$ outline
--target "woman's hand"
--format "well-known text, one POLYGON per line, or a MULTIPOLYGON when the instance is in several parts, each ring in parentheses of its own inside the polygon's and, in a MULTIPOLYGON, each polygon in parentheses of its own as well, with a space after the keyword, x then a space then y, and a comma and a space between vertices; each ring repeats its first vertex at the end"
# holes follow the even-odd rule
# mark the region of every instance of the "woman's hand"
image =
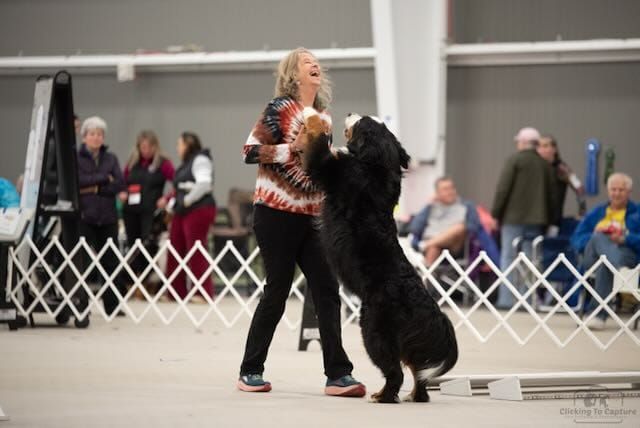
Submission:
POLYGON ((619 229, 618 229, 609 234, 610 238, 613 242, 614 242, 618 244, 623 244, 625 241, 625 234, 623 230, 619 229))
POLYGON ((165 209, 167 205, 167 201, 164 197, 160 197, 157 201, 156 203, 156 207, 161 210, 163 210, 165 209))

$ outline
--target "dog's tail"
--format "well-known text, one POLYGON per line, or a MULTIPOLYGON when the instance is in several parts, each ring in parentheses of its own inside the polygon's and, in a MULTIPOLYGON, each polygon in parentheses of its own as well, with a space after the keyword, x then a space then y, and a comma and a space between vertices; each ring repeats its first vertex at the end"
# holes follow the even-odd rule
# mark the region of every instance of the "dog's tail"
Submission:
POLYGON ((439 377, 447 373, 456 364, 458 357, 458 347, 454 328, 449 318, 444 314, 441 315, 446 333, 446 339, 442 345, 448 349, 446 356, 442 359, 438 361, 429 361, 427 367, 417 371, 416 376, 418 380, 425 381, 439 377))

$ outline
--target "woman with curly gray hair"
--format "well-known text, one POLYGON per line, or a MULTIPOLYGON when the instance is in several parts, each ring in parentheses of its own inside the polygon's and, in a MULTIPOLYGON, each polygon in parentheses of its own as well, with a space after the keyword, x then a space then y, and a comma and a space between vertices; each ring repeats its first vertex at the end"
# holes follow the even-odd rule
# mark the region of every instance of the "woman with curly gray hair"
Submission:
POLYGON ((258 164, 258 175, 254 197, 254 229, 266 271, 266 282, 263 295, 255 311, 249 331, 237 386, 240 390, 248 392, 266 392, 271 390, 271 384, 262 377, 269 347, 277 325, 283 314, 297 263, 304 274, 311 292, 318 320, 326 377, 325 394, 337 396, 365 396, 366 387, 351 376, 353 367, 342 346, 341 338, 339 285, 332 273, 321 245, 315 220, 320 213, 324 195, 303 169, 296 142, 304 133, 303 108, 312 107, 319 111, 327 133, 331 133, 331 119, 326 110, 331 99, 330 83, 326 74, 313 54, 305 48, 297 48, 289 53, 279 64, 275 89, 275 98, 270 101, 251 132, 243 150, 244 163, 258 164))

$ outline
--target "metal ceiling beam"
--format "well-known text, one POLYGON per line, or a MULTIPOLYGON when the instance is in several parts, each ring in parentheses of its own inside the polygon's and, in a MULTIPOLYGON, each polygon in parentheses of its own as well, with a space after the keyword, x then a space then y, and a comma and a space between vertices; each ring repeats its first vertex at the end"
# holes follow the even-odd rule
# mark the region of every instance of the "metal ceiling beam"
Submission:
POLYGON ((445 50, 448 66, 461 66, 471 67, 476 66, 491 66, 553 64, 586 63, 635 62, 640 61, 640 39, 603 39, 599 40, 561 41, 521 43, 494 43, 460 44, 449 45, 445 50))
MULTIPOLYGON (((277 51, 259 51, 161 54, 119 55, 83 55, 61 56, 32 56, 0 57, 0 74, 37 74, 54 70, 65 69, 69 71, 95 73, 115 73, 119 66, 133 66, 137 72, 223 71, 264 70, 273 70, 275 66, 289 51, 279 50, 277 51)), ((311 49, 324 66, 332 68, 372 68, 375 55, 375 48, 362 48, 330 49, 311 49)))

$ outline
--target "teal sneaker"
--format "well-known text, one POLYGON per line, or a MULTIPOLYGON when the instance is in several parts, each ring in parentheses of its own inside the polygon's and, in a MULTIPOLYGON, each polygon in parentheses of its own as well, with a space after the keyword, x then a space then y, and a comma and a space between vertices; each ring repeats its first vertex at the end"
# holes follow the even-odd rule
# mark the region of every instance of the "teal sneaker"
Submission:
POLYGON ((334 380, 327 379, 325 390, 325 395, 345 397, 362 397, 366 395, 366 389, 365 385, 359 382, 350 375, 346 375, 334 380))
POLYGON ((249 374, 247 375, 241 375, 237 383, 237 386, 239 390, 247 392, 269 392, 271 389, 271 384, 263 379, 262 374, 249 374))

